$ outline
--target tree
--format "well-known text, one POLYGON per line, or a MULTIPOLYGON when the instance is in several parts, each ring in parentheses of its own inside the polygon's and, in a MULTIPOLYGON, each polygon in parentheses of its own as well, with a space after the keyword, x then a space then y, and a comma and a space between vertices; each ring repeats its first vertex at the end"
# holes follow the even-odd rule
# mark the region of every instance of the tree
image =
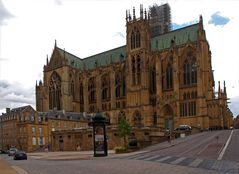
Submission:
POLYGON ((124 142, 124 147, 127 148, 126 143, 126 137, 131 134, 132 128, 128 122, 127 121, 125 117, 121 117, 119 121, 118 127, 118 131, 119 137, 123 138, 124 142))

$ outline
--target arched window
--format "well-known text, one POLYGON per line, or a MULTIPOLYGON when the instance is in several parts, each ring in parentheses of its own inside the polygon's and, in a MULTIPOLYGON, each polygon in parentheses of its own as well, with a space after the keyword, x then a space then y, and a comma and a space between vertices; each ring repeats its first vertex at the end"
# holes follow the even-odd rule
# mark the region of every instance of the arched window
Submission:
POLYGON ((84 103, 84 92, 83 83, 80 83, 80 93, 79 91, 80 97, 80 103, 84 103))
POLYGON ((103 75, 101 80, 102 82, 101 88, 102 92, 101 98, 103 99, 101 100, 106 100, 110 99, 110 80, 108 79, 110 79, 108 75, 103 75))
POLYGON ((156 73, 155 66, 154 66, 150 68, 150 91, 153 95, 154 94, 156 93, 156 73))
POLYGON ((53 72, 50 79, 49 86, 49 109, 57 108, 55 109, 60 110, 61 110, 61 103, 60 105, 61 101, 61 79, 59 75, 55 72, 53 72))
POLYGON ((136 69, 137 73, 137 84, 141 84, 141 60, 139 56, 137 56, 137 71, 136 69))
POLYGON ((192 84, 196 84, 197 82, 197 65, 195 57, 192 61, 191 70, 191 82, 192 84))
POLYGON ((134 49, 135 47, 135 35, 134 31, 132 31, 131 36, 131 49, 134 49))
POLYGON ((139 29, 138 31, 135 27, 131 34, 131 49, 139 48, 141 46, 140 35, 139 29))
POLYGON ((126 79, 124 71, 122 73, 122 96, 126 96, 126 79))
POLYGON ((196 84, 197 82, 197 62, 195 57, 191 51, 190 50, 187 54, 187 56, 184 62, 183 67, 183 85, 189 85, 196 84))
POLYGON ((116 73, 115 82, 115 94, 116 98, 119 98, 121 95, 120 91, 121 85, 121 77, 119 72, 116 73))
POLYGON ((95 78, 93 77, 89 79, 88 85, 89 99, 89 103, 95 103, 96 101, 96 91, 95 82, 95 78))
POLYGON ((131 65, 132 67, 132 84, 135 85, 136 83, 136 64, 135 66, 136 62, 134 57, 133 56, 131 65))
POLYGON ((173 88, 173 71, 172 64, 168 64, 166 70, 166 89, 170 89, 173 88))
POLYGON ((80 83, 80 89, 79 93, 80 97, 79 96, 80 100, 80 112, 84 112, 84 92, 83 83, 80 83))
POLYGON ((136 35, 136 45, 135 43, 137 49, 138 48, 140 47, 140 34, 139 30, 137 30, 136 35))
POLYGON ((189 85, 190 83, 190 66, 188 62, 186 60, 183 65, 183 85, 189 85))

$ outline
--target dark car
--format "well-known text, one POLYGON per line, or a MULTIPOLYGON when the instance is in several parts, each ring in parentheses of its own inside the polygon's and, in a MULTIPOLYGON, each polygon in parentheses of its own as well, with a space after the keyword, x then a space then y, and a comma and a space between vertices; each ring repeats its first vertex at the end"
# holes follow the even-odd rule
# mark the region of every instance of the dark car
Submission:
POLYGON ((27 160, 27 156, 26 152, 22 151, 17 151, 14 156, 14 160, 25 160, 23 159, 27 160))
POLYGON ((179 125, 179 127, 174 130, 178 131, 190 131, 193 129, 188 125, 179 125))
POLYGON ((15 154, 18 150, 17 148, 10 148, 8 152, 8 156, 14 156, 15 154))

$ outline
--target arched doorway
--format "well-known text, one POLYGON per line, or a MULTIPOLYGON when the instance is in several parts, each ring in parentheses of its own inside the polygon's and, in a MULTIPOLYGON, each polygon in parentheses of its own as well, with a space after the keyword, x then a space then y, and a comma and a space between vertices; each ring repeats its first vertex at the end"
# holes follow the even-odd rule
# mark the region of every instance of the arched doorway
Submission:
POLYGON ((173 110, 171 106, 167 104, 167 105, 164 106, 162 110, 162 114, 164 119, 164 127, 165 129, 169 129, 169 130, 173 131, 174 127, 173 116, 173 110))

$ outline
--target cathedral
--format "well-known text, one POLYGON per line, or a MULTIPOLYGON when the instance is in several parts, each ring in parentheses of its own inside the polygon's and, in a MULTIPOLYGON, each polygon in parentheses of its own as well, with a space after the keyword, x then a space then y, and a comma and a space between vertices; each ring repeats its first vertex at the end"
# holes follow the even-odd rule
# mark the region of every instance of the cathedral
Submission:
POLYGON ((173 130, 180 125, 185 124, 190 125, 193 130, 201 130, 229 128, 231 124, 232 114, 227 105, 227 94, 225 82, 221 85, 218 81, 218 89, 215 93, 215 85, 211 61, 211 53, 210 48, 203 25, 203 19, 200 15, 198 23, 175 30, 170 29, 165 31, 152 34, 152 27, 151 29, 152 17, 140 6, 140 15, 137 19, 134 8, 132 15, 126 10, 126 45, 116 48, 88 57, 80 58, 58 47, 56 42, 50 58, 47 57, 46 63, 43 70, 43 81, 37 82, 36 87, 36 110, 39 112, 46 112, 53 110, 68 112, 78 112, 83 114, 93 115, 97 112, 101 112, 109 122, 111 127, 117 127, 120 117, 125 117, 135 131, 148 130, 143 135, 153 137, 158 135, 166 129, 173 130))

